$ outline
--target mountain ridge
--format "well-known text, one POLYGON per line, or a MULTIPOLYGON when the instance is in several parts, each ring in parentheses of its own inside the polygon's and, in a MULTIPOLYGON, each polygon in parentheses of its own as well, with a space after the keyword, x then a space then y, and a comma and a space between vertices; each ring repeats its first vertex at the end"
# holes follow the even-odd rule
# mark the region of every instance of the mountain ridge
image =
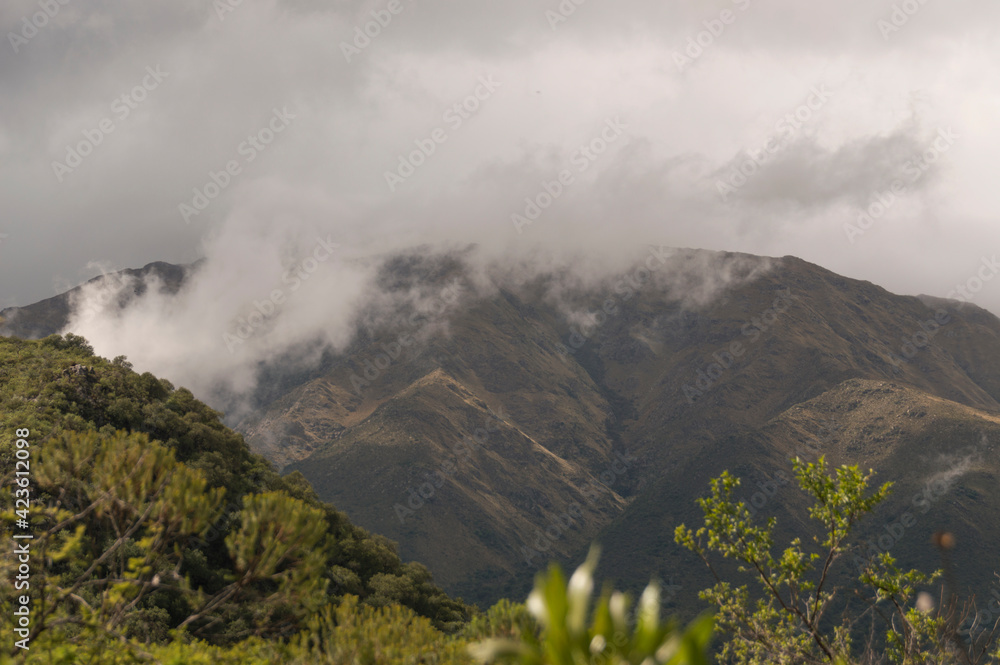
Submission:
MULTIPOLYGON (((366 318, 348 347, 326 352, 309 368, 286 373, 265 363, 253 411, 236 424, 251 446, 286 471, 300 471, 325 500, 330 500, 360 525, 398 542, 401 556, 425 562, 446 590, 482 604, 524 592, 542 559, 580 560, 592 539, 606 546, 602 569, 639 588, 652 573, 691 580, 674 600, 694 609, 700 571, 672 541, 672 524, 697 519, 694 501, 723 469, 748 471, 748 482, 774 482, 776 468, 791 478, 790 441, 803 446, 820 420, 795 421, 795 412, 854 414, 832 450, 838 463, 867 463, 873 431, 887 451, 877 458, 908 492, 919 484, 908 476, 926 472, 912 460, 941 448, 933 436, 941 422, 950 421, 962 446, 978 445, 978 430, 991 440, 1000 406, 1000 319, 973 304, 925 296, 898 296, 873 283, 844 277, 794 256, 776 258, 697 250, 671 250, 658 270, 643 272, 642 262, 615 276, 581 281, 558 267, 514 279, 501 265, 485 287, 463 254, 422 251, 385 261, 378 278, 389 294, 460 284, 452 304, 410 326, 412 309, 366 318), (884 428, 885 389, 919 409, 953 414, 916 427, 884 428), (454 450, 467 440, 468 454, 458 458, 454 450)), ((987 526, 994 496, 981 483, 999 476, 991 461, 975 476, 963 475, 986 499, 969 509, 987 526)), ((966 516, 945 500, 934 514, 963 525, 966 516)), ((904 544, 913 560, 932 565, 912 538, 904 544)), ((802 505, 780 509, 791 523, 802 523, 802 505)), ((1000 549, 999 530, 974 536, 1000 549)), ((981 566, 973 566, 966 587, 988 576, 981 566)), ((793 487, 782 485, 781 496, 795 497, 793 487)))

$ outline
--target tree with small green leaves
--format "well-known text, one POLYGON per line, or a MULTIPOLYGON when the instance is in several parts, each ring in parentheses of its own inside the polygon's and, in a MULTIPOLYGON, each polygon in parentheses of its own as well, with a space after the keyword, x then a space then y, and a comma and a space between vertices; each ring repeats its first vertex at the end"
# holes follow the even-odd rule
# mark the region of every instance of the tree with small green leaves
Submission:
POLYGON ((862 620, 875 618, 884 622, 886 656, 891 662, 906 664, 952 662, 970 662, 955 643, 952 616, 947 607, 917 609, 914 604, 919 588, 937 581, 942 572, 901 571, 888 553, 866 559, 852 593, 833 583, 835 565, 857 546, 849 540, 854 526, 888 496, 892 482, 869 491, 874 472, 862 474, 856 466, 842 466, 830 474, 823 456, 816 463, 793 462, 799 486, 814 500, 808 514, 821 528, 808 547, 797 537, 779 554, 775 554, 774 531, 777 518, 771 517, 763 524, 755 523, 746 505, 732 498, 741 481, 726 472, 711 481, 711 495, 697 500, 705 515, 704 527, 693 531, 682 523, 675 531, 675 541, 701 557, 717 580, 714 586, 701 592, 700 597, 718 606, 718 624, 729 636, 722 649, 721 657, 728 662, 753 664, 774 663, 849 663, 858 655, 851 638, 852 631, 862 620), (709 557, 710 551, 739 562, 739 570, 756 581, 759 593, 752 595, 747 585, 737 586, 722 579, 709 557), (860 598, 864 603, 857 612, 846 612, 840 623, 830 619, 831 609, 848 607, 850 598, 860 598))
POLYGON ((235 566, 228 585, 212 594, 197 592, 199 608, 180 624, 180 628, 199 626, 196 633, 219 624, 231 624, 239 615, 251 612, 256 615, 252 624, 237 634, 230 630, 231 637, 277 633, 295 628, 299 620, 315 612, 325 603, 327 582, 324 578, 325 554, 322 544, 327 528, 323 513, 280 491, 244 496, 242 510, 239 515, 240 525, 224 541, 235 566), (242 600, 240 605, 230 606, 238 597, 242 600))

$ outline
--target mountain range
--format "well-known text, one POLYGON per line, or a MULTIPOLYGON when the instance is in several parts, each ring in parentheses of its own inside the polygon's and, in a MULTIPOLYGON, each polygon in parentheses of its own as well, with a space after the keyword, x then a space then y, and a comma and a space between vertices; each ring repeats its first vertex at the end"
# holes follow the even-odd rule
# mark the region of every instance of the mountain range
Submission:
MULTIPOLYGON (((600 573, 638 590, 652 575, 664 580, 670 605, 686 614, 702 608, 696 592, 712 583, 702 563, 672 540, 676 525, 702 523, 696 498, 707 494, 709 480, 726 470, 742 478, 743 498, 759 519, 776 517, 778 542, 805 533, 808 503, 794 481, 791 457, 858 465, 895 484, 891 496, 861 528, 862 549, 889 551, 904 565, 930 570, 942 565, 931 536, 942 529, 954 534, 956 545, 946 562, 964 593, 983 593, 995 579, 1000 549, 1000 319, 969 302, 893 294, 874 284, 841 276, 795 257, 769 258, 734 253, 654 248, 621 274, 583 281, 557 268, 513 279, 516 269, 478 271, 462 252, 413 251, 385 259, 377 276, 380 290, 405 294, 419 287, 437 294, 425 306, 403 305, 390 316, 360 318, 349 346, 326 350, 307 366, 265 361, 251 409, 229 423, 282 472, 301 471, 321 498, 347 514, 354 523, 398 542, 401 558, 425 563, 445 590, 486 607, 501 596, 520 598, 549 559, 578 562, 594 540, 603 546, 600 573)), ((30 306, 3 310, 0 334, 38 338, 61 330, 70 318, 72 292, 30 306)), ((196 267, 156 263, 129 274, 141 285, 153 274, 175 292, 196 267)), ((835 575, 850 576, 854 563, 843 559, 835 575)), ((140 285, 118 304, 143 295, 140 285)))

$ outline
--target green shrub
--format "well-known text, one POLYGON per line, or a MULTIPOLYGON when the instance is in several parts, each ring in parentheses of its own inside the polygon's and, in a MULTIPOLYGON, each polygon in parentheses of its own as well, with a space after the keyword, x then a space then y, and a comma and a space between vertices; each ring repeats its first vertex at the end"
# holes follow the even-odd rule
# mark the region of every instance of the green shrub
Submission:
POLYGON ((542 629, 523 603, 515 603, 506 599, 501 599, 485 613, 478 614, 465 626, 461 633, 462 637, 472 640, 483 640, 489 638, 516 640, 529 636, 533 636, 537 639, 542 629))
POLYGON ((465 641, 448 636, 436 629, 428 619, 417 615, 410 609, 396 605, 377 608, 359 605, 357 597, 347 596, 337 608, 329 606, 310 620, 306 628, 294 641, 292 661, 319 665, 470 665, 472 661, 467 654, 465 641))
POLYGON ((772 517, 763 525, 755 524, 746 505, 733 499, 733 491, 741 481, 726 472, 711 482, 711 496, 698 500, 705 514, 705 526, 694 532, 683 524, 676 528, 675 540, 701 557, 719 582, 699 595, 718 606, 719 627, 728 635, 721 654, 727 662, 752 664, 785 663, 891 662, 904 664, 982 662, 971 659, 957 636, 955 603, 944 603, 937 607, 918 609, 914 602, 921 586, 929 585, 941 575, 940 570, 928 575, 915 570, 901 571, 888 553, 867 559, 853 589, 834 584, 832 572, 837 562, 861 546, 851 544, 850 536, 856 523, 870 513, 889 493, 891 482, 869 493, 869 484, 875 472, 863 475, 856 466, 842 466, 829 475, 823 456, 815 463, 793 462, 800 486, 815 500, 808 513, 820 527, 807 546, 797 537, 776 557, 773 536, 776 519, 772 517), (740 562, 739 572, 749 574, 758 584, 758 594, 752 594, 746 585, 737 587, 720 577, 708 556, 710 551, 740 562), (885 639, 880 647, 872 639, 861 649, 852 644, 852 631, 868 627, 871 635, 880 624, 885 639), (840 609, 841 620, 833 620, 834 608, 840 609))

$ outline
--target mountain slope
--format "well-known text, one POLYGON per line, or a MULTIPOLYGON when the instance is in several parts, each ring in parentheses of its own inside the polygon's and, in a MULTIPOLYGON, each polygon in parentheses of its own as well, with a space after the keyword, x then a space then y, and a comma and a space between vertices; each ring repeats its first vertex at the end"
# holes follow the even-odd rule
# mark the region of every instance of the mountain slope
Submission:
MULTIPOLYGON (((700 527, 704 518, 691 497, 708 495, 708 481, 724 468, 744 480, 736 497, 750 507, 759 521, 777 517, 776 543, 811 534, 803 491, 795 484, 791 457, 812 461, 825 454, 830 465, 857 464, 864 470, 875 469, 877 483, 891 481, 895 484, 888 500, 868 519, 860 524, 857 539, 863 557, 872 544, 896 557, 902 566, 930 571, 941 567, 940 553, 931 544, 931 535, 943 529, 954 534, 957 542, 951 561, 958 583, 966 595, 987 589, 1000 560, 995 554, 1000 546, 1000 414, 979 410, 890 381, 850 379, 811 399, 794 405, 760 427, 724 438, 654 482, 600 538, 609 545, 606 572, 634 586, 642 582, 635 570, 654 570, 665 579, 683 580, 677 603, 689 611, 699 605, 696 593, 714 582, 705 567, 690 553, 673 542, 673 529, 681 523, 700 527)), ((850 557, 839 562, 832 572, 840 580, 857 575, 856 562, 850 557)))
MULTIPOLYGON (((577 291, 562 288, 558 305, 550 298, 557 278, 515 287, 500 285, 493 297, 470 298, 447 318, 447 334, 430 334, 356 391, 351 382, 398 332, 381 330, 327 362, 318 377, 289 393, 310 392, 308 412, 275 401, 257 424, 247 425, 251 445, 266 438, 281 448, 277 425, 308 433, 320 419, 336 430, 326 441, 315 435, 305 447, 312 455, 291 464, 363 524, 397 538, 403 552, 417 552, 451 587, 466 593, 476 579, 495 579, 497 556, 504 558, 509 576, 498 588, 523 588, 535 568, 515 552, 546 526, 545 519, 523 508, 507 515, 507 525, 527 520, 531 526, 512 535, 505 525, 482 519, 480 531, 442 527, 450 520, 486 512, 487 496, 452 500, 449 494, 461 492, 457 475, 435 491, 433 519, 443 528, 411 529, 393 519, 392 505, 402 500, 415 478, 446 463, 447 447, 427 447, 419 459, 405 455, 377 464, 350 450, 362 440, 373 446, 391 431, 410 432, 417 442, 462 435, 423 412, 404 409, 378 410, 440 370, 476 398, 503 412, 508 422, 561 460, 599 479, 610 491, 636 504, 617 517, 611 503, 566 544, 580 556, 585 542, 605 527, 606 567, 639 584, 653 568, 668 576, 662 549, 673 548, 672 531, 652 527, 678 510, 687 516, 712 475, 753 462, 748 453, 731 442, 746 440, 797 404, 827 393, 848 399, 837 387, 852 379, 886 382, 989 414, 1000 409, 1000 321, 976 307, 896 295, 869 283, 850 280, 792 257, 771 260, 721 254, 715 260, 766 261, 766 266, 708 299, 694 303, 666 276, 617 299, 615 313, 587 329, 578 327, 575 312, 593 310, 614 290, 613 282, 577 291), (489 551, 474 571, 455 561, 455 551, 489 551), (910 359, 902 338, 912 339, 925 328, 935 333, 910 359), (623 474, 610 470, 618 451, 636 460, 623 474), (646 548, 649 559, 635 565, 627 553, 646 548), (668 497, 655 487, 677 483, 684 490, 668 497), (368 492, 368 479, 377 477, 379 492, 368 492), (468 501, 479 502, 480 513, 467 512, 468 501), (322 478, 339 478, 336 490, 322 478), (377 412, 380 428, 367 422, 377 412), (700 459, 697 474, 688 469, 700 459)), ((902 430, 886 436, 885 445, 894 450, 927 444, 928 436, 902 430)), ((487 479, 488 496, 502 496, 510 481, 501 473, 487 479)), ((547 485, 544 477, 524 477, 519 484, 536 492, 547 485)), ((865 464, 861 449, 848 446, 842 461, 865 464)), ((581 496, 571 489, 559 491, 564 506, 581 496)), ((426 408, 439 415, 447 400, 430 400, 426 408)), ((567 551, 561 537, 551 552, 562 557, 567 551)), ((873 398, 866 395, 847 400, 844 407, 873 398)), ((669 278, 684 281, 676 271, 669 278)))
MULTIPOLYGON (((588 279, 571 270, 521 271, 509 266, 482 273, 467 253, 412 252, 384 261, 377 284, 395 310, 363 313, 354 340, 340 352, 329 351, 305 370, 278 358, 264 364, 254 412, 237 425, 251 447, 287 470, 297 470, 358 524, 397 540, 402 556, 423 560, 448 589, 482 604, 524 591, 546 558, 579 559, 594 537, 604 544, 603 571, 639 588, 652 573, 684 581, 678 599, 693 609, 703 570, 673 543, 673 526, 700 519, 693 499, 706 493, 709 479, 726 468, 770 489, 779 470, 791 479, 788 452, 830 420, 839 428, 826 448, 834 462, 873 466, 899 489, 878 519, 890 519, 936 472, 953 472, 948 497, 935 502, 901 549, 915 561, 933 566, 933 552, 924 548, 926 530, 953 523, 961 541, 1000 551, 1000 534, 990 512, 996 507, 995 468, 986 452, 995 440, 994 416, 1000 411, 1000 320, 983 309, 941 299, 895 295, 871 283, 846 278, 794 257, 772 258, 692 250, 655 250, 649 259, 614 277, 588 279), (982 446, 982 461, 960 472, 940 459, 950 447, 982 446), (436 308, 422 307, 412 293, 433 294, 436 308)), ((790 527, 805 524, 801 493, 787 482, 767 501, 790 527)), ((991 581, 994 562, 969 562, 962 579, 968 588, 991 581)))
POLYGON ((607 523, 624 508, 625 502, 616 492, 607 490, 582 465, 554 454, 486 405, 441 369, 431 372, 378 407, 372 415, 293 468, 303 472, 317 491, 335 503, 352 505, 354 517, 377 532, 408 543, 402 555, 416 559, 440 559, 439 544, 462 543, 448 551, 447 565, 439 567, 439 582, 469 597, 505 592, 493 584, 511 575, 525 557, 541 562, 554 553, 564 555, 586 544, 594 534, 593 524, 607 523), (537 535, 548 529, 556 538, 545 537, 535 554, 537 535))

